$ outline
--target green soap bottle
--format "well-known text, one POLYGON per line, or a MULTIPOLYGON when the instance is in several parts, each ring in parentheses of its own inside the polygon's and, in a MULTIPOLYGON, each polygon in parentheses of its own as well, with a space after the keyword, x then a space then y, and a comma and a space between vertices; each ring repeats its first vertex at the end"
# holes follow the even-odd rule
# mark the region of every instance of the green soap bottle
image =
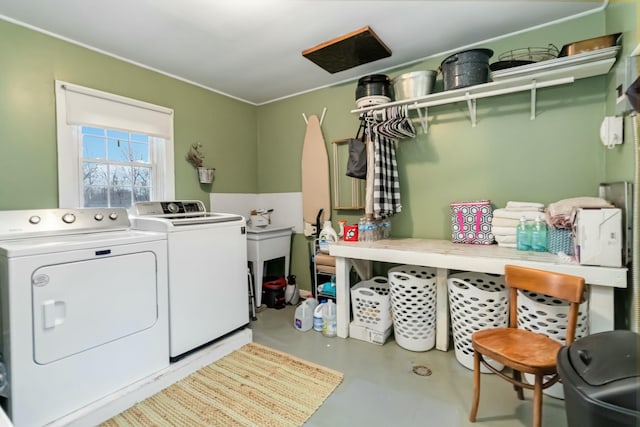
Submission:
POLYGON ((532 250, 539 252, 547 252, 547 226, 545 221, 538 215, 535 220, 532 228, 531 237, 531 246, 532 250))

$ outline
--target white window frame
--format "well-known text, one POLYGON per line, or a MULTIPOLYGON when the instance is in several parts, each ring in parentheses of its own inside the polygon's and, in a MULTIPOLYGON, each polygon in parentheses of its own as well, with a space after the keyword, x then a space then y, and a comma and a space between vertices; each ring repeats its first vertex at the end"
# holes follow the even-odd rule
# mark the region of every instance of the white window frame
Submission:
POLYGON ((146 134, 152 137, 150 159, 154 163, 152 200, 175 200, 174 146, 173 141, 173 110, 168 108, 56 80, 55 82, 58 166, 59 208, 75 208, 83 206, 84 194, 83 190, 81 149, 82 145, 80 127, 82 125, 146 134), (80 103, 67 98, 72 94, 79 97, 80 103))

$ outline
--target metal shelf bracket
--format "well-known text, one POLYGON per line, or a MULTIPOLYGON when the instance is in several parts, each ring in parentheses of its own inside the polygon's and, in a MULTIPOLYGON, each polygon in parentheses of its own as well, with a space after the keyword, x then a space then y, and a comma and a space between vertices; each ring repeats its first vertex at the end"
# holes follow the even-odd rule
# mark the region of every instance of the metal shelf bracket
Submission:
POLYGON ((414 109, 416 109, 419 117, 421 126, 425 135, 426 134, 428 133, 428 107, 424 107, 424 115, 422 112, 420 107, 418 107, 417 101, 414 105, 414 109))
POLYGON ((465 97, 469 111, 472 127, 476 127, 477 123, 476 106, 476 99, 471 97, 470 93, 466 91, 465 96, 465 97))
POLYGON ((532 87, 531 88, 531 113, 530 120, 535 120, 536 116, 536 106, 537 86, 537 82, 534 78, 531 83, 532 87))

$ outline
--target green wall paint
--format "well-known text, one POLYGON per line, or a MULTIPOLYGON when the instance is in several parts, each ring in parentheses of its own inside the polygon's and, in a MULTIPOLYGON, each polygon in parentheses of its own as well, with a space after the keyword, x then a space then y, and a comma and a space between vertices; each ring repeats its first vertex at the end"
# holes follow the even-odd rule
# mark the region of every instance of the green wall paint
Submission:
MULTIPOLYGON (((353 137, 359 124, 356 115, 349 113, 354 107, 355 82, 323 89, 256 107, 0 20, 0 57, 4 58, 0 76, 0 180, 0 210, 57 207, 57 177, 54 82, 55 78, 173 108, 175 117, 176 198, 199 199, 209 204, 208 192, 243 193, 300 192, 300 161, 305 129, 302 114, 320 116, 327 107, 323 131, 329 154, 332 140, 353 137), (183 158, 193 142, 203 143, 207 164, 217 169, 213 186, 198 185, 195 171, 183 158)), ((532 200, 548 203, 566 197, 597 194, 597 184, 603 180, 632 179, 633 167, 631 143, 606 151, 598 141, 599 123, 612 104, 609 92, 611 77, 601 76, 575 82, 571 85, 538 90, 537 120, 529 120, 529 96, 526 92, 478 101, 478 126, 472 129, 465 104, 430 108, 429 132, 399 143, 398 158, 402 192, 403 211, 393 219, 393 235, 448 239, 449 229, 448 205, 452 201, 489 198, 499 207, 509 200, 532 200)), ((638 13, 634 1, 611 2, 606 11, 481 44, 496 51, 492 62, 504 51, 531 46, 558 45, 617 31, 625 31, 625 51, 635 48, 638 13)), ((310 289, 307 240, 301 235, 293 236, 291 273, 296 274, 302 288, 310 289)), ((412 70, 437 69, 445 54, 387 72, 392 77, 412 70)), ((360 212, 333 212, 334 227, 340 217, 356 223, 360 212)), ((435 90, 443 89, 440 76, 435 90)))
MULTIPOLYGON (((397 152, 401 185, 403 211, 392 219, 394 237, 410 237, 448 239, 450 230, 449 202, 489 198, 496 207, 501 207, 509 200, 526 200, 547 203, 574 196, 596 196, 599 183, 607 179, 607 156, 614 154, 626 159, 622 152, 631 145, 607 151, 599 142, 599 125, 605 114, 607 77, 598 76, 563 86, 537 90, 537 120, 530 121, 530 94, 524 93, 501 96, 478 101, 478 125, 471 128, 468 111, 465 103, 430 108, 429 132, 399 143, 397 152)), ((301 113, 321 115, 323 107, 327 108, 323 129, 327 150, 331 154, 331 141, 354 136, 358 125, 357 116, 349 112, 353 107, 356 82, 320 90, 261 106, 258 112, 259 192, 300 191, 300 160, 305 128, 301 113)), ((492 62, 503 52, 529 46, 561 45, 604 34, 605 28, 604 11, 569 21, 482 44, 495 52, 492 62)), ((308 251, 301 235, 295 242, 291 271, 301 277, 308 277, 308 251)), ((412 70, 437 69, 447 54, 387 72, 392 77, 412 70)), ((335 228, 338 219, 343 218, 352 223, 357 222, 358 212, 334 212, 332 216, 335 228)), ((624 163, 618 171, 626 180, 633 176, 633 164, 624 163)), ((441 74, 435 91, 442 90, 441 74)))
POLYGON ((209 191, 257 193, 257 115, 256 107, 166 76, 0 20, 0 57, 4 58, 0 76, 0 90, 3 96, 0 100, 0 163, 0 209, 57 208, 57 169, 54 80, 62 80, 172 108, 175 114, 174 132, 176 199, 199 199, 209 205, 209 191), (217 169, 213 185, 199 185, 195 169, 184 160, 189 147, 193 142, 202 142, 206 156, 205 163, 217 169))
MULTIPOLYGON (((637 31, 637 25, 640 20, 640 9, 635 0, 618 0, 610 3, 607 9, 606 18, 606 34, 621 32, 624 43, 613 70, 607 77, 606 108, 606 115, 616 115, 616 88, 620 83, 617 76, 622 75, 627 64, 626 62, 629 55, 638 44, 640 36, 637 31)), ((624 123, 624 144, 613 149, 605 151, 606 177, 606 182, 627 181, 633 181, 634 171, 634 163, 633 122, 630 117, 626 117, 624 123)), ((636 64, 636 76, 632 77, 632 81, 637 77, 639 69, 636 64)))

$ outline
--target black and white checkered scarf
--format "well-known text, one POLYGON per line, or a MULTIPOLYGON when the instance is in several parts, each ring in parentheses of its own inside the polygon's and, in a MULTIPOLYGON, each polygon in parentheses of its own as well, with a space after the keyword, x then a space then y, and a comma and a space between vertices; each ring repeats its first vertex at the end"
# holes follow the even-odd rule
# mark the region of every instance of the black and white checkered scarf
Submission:
POLYGON ((374 131, 372 133, 374 145, 374 166, 375 168, 373 194, 373 214, 375 219, 386 218, 392 216, 401 211, 399 180, 397 166, 395 148, 395 144, 393 140, 374 131))

